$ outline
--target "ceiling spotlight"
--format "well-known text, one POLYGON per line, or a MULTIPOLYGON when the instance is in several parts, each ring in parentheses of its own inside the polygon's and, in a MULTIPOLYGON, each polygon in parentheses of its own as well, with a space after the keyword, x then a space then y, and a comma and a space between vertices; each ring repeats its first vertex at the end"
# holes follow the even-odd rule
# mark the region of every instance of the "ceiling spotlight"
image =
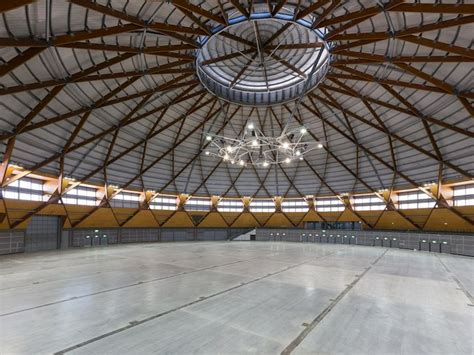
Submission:
POLYGON ((212 137, 208 135, 207 137, 206 135, 206 140, 209 141, 213 140, 212 139, 212 137))
POLYGON ((255 127, 253 123, 249 123, 247 127, 249 130, 253 130, 255 127))
POLYGON ((288 142, 284 142, 282 145, 283 150, 284 149, 288 149, 289 147, 289 143, 288 142))
POLYGON ((231 160, 231 164, 235 164, 235 160, 231 160))
POLYGON ((258 141, 257 140, 253 140, 252 142, 252 146, 256 147, 257 145, 258 147, 258 141))
POLYGON ((298 150, 295 152, 296 156, 300 156, 301 154, 302 153, 298 150))
POLYGON ((210 155, 210 152, 209 151, 205 151, 205 155, 210 155))
POLYGON ((290 162, 291 164, 291 159, 290 158, 286 158, 285 161, 285 163, 289 164, 290 162))
POLYGON ((319 149, 323 148, 323 144, 322 143, 318 143, 317 148, 319 149))
POLYGON ((305 160, 304 159, 302 156, 298 159, 301 161, 305 160))
POLYGON ((229 153, 233 151, 233 147, 231 146, 227 146, 226 149, 228 153, 229 151, 229 153))
POLYGON ((300 130, 300 133, 303 134, 307 133, 307 129, 304 127, 303 126, 300 130))
POLYGON ((268 167, 269 163, 266 161, 264 161, 263 164, 264 167, 268 167))
POLYGON ((246 163, 242 160, 240 160, 239 163, 241 166, 244 166, 245 164, 246 163))
POLYGON ((227 154, 225 154, 223 158, 224 160, 228 160, 229 159, 229 155, 227 154))

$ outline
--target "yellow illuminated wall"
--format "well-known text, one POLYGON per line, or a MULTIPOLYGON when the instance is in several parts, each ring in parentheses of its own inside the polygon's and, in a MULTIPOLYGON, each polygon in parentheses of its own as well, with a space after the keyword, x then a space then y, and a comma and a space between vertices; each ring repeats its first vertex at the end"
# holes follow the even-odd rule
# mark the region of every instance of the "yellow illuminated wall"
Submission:
MULTIPOLYGON (((34 214, 41 215, 55 215, 64 217, 64 227, 68 228, 80 221, 75 227, 79 228, 94 227, 100 228, 113 227, 135 228, 140 227, 190 227, 213 228, 232 227, 239 228, 270 227, 279 228, 286 227, 290 228, 303 226, 305 222, 328 221, 362 221, 365 229, 416 230, 474 232, 474 225, 470 221, 474 220, 474 206, 464 207, 457 207, 453 209, 442 208, 428 209, 403 210, 403 217, 398 211, 358 211, 357 215, 352 211, 348 209, 341 212, 316 212, 312 209, 307 213, 257 213, 245 212, 241 213, 168 211, 154 210, 139 210, 131 208, 97 208, 89 206, 62 205, 52 204, 37 210, 43 203, 37 202, 10 200, 0 200, 0 229, 9 229, 14 222, 34 214)), ((30 217, 15 227, 17 229, 26 229, 30 217)))

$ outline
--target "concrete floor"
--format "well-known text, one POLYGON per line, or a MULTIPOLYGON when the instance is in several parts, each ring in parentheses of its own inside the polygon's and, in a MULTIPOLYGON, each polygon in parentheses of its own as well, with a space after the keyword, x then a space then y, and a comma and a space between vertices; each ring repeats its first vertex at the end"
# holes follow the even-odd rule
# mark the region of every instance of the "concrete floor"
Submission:
POLYGON ((82 250, 15 255, 0 257, 0 354, 33 354, 56 353, 95 354, 144 354, 153 353, 186 354, 193 353, 212 354, 247 353, 270 354, 284 353, 341 354, 474 354, 474 258, 381 248, 343 245, 257 242, 202 242, 195 243, 141 244, 82 250))

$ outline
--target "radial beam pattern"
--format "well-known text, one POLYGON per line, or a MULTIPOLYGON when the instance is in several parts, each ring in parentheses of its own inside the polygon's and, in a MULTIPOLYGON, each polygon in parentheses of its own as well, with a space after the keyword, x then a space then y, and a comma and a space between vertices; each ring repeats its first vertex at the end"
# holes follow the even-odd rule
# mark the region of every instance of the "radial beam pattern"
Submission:
MULTIPOLYGON (((213 0, 199 3, 194 1, 135 1, 41 0, 24 2, 18 7, 1 4, 0 37, 0 130, 3 146, 3 167, 16 163, 31 171, 101 184, 112 184, 123 188, 204 195, 247 196, 317 196, 361 192, 372 192, 395 187, 418 187, 427 181, 472 180, 474 170, 473 149, 474 124, 472 63, 474 59, 472 44, 474 6, 467 2, 403 1, 345 1, 257 2, 213 0), (298 77, 300 69, 287 54, 315 49, 302 47, 297 25, 320 31, 331 53, 330 70, 318 86, 293 101, 262 107, 245 106, 217 98, 202 85, 196 73, 196 59, 207 38, 220 31, 227 36, 225 51, 219 58, 205 59, 226 68, 241 74, 233 84, 238 85, 250 70, 242 58, 261 56, 262 63, 274 61, 298 77), (228 165, 203 155, 206 134, 237 135, 251 118, 264 131, 279 134, 291 115, 294 125, 304 126, 314 141, 325 141, 324 147, 289 165, 251 169, 228 165), (237 22, 254 16, 289 23, 280 36, 294 38, 275 50, 280 40, 271 38, 256 26, 250 40, 228 29, 237 22)), ((6 169, 2 169, 1 180, 5 184, 6 169)))

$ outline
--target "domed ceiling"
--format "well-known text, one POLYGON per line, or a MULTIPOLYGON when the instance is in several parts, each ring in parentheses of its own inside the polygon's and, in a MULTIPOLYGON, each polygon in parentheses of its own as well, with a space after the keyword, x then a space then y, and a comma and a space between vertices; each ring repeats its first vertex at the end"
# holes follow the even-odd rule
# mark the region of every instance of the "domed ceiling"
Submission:
POLYGON ((472 179, 474 170, 473 45, 474 5, 467 1, 367 1, 360 0, 278 1, 89 0, 22 0, 1 2, 0 39, 0 135, 3 145, 4 163, 19 164, 29 171, 73 178, 79 181, 116 185, 122 188, 202 195, 239 196, 276 196, 331 195, 352 192, 369 192, 396 187, 415 187, 431 181, 472 179), (267 136, 278 136, 284 129, 304 127, 307 141, 322 142, 322 146, 289 163, 266 166, 232 164, 204 153, 210 143, 205 137, 221 135, 238 138, 250 121, 267 136))

